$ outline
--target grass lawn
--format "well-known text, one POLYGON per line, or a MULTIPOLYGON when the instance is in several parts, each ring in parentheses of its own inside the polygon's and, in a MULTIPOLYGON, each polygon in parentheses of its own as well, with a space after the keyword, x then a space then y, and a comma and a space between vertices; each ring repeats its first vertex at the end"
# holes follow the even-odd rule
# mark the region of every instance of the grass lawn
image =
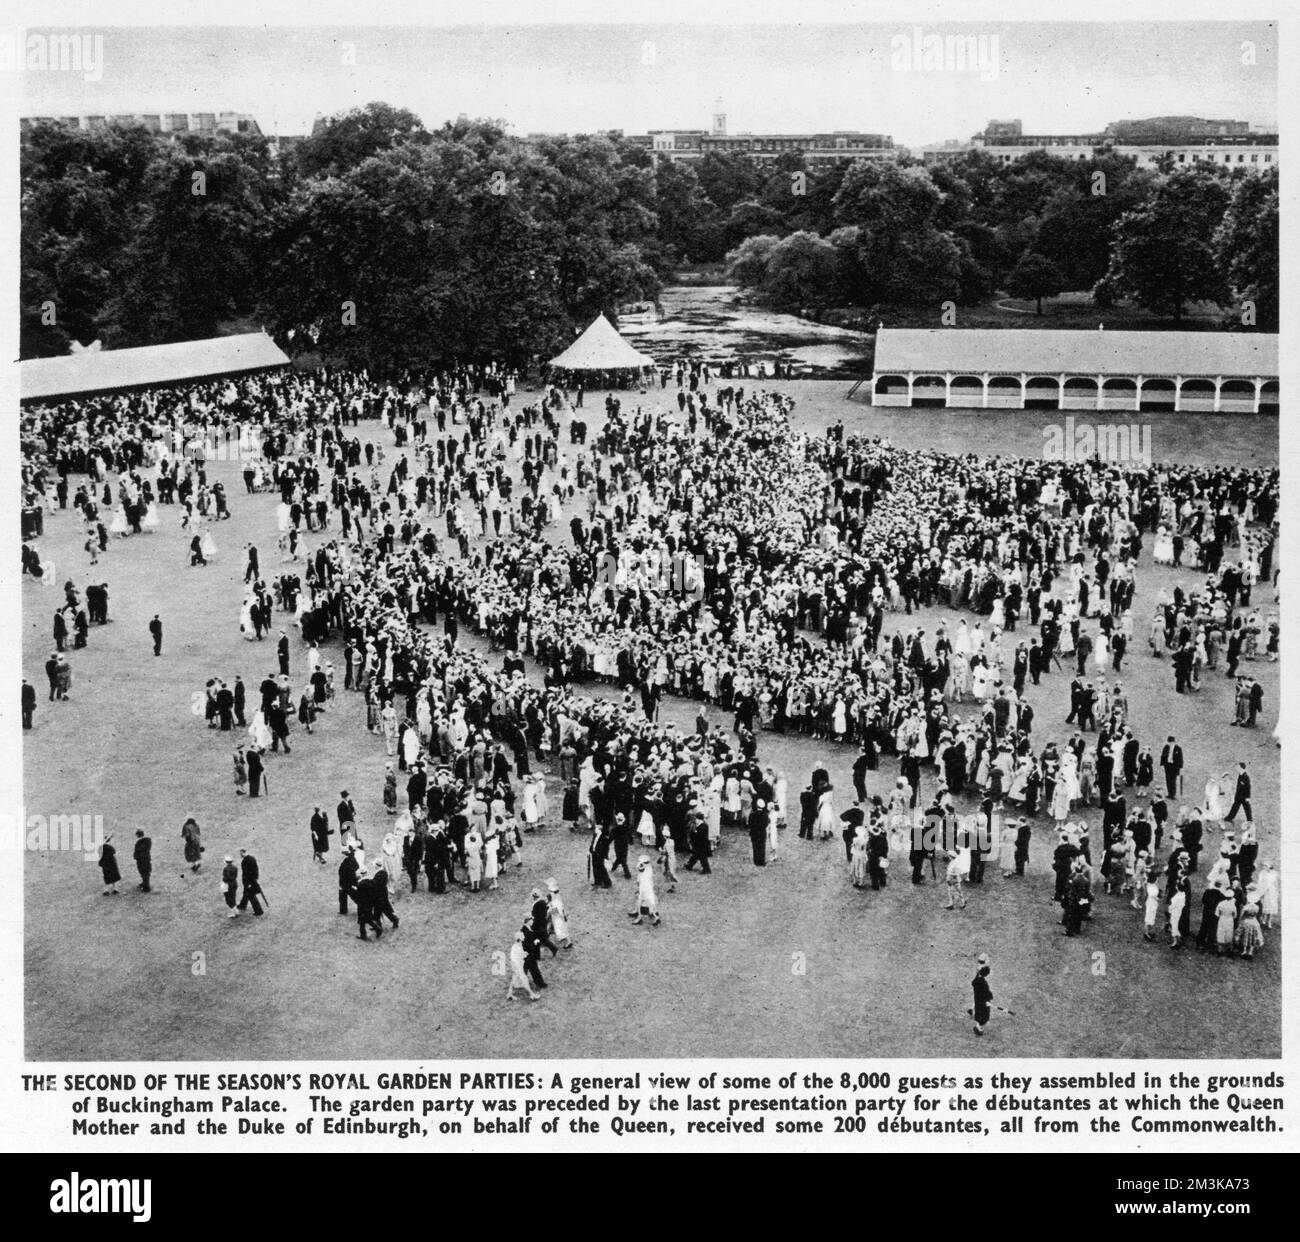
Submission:
MULTIPOLYGON (((270 757, 268 798, 235 798, 229 757, 238 735, 209 731, 190 707, 209 676, 242 674, 251 691, 274 663, 274 642, 246 643, 237 630, 246 542, 257 543, 266 575, 275 572, 275 496, 245 497, 237 465, 219 465, 234 515, 213 532, 222 555, 211 567, 192 569, 174 506, 157 534, 118 541, 91 571, 71 512, 49 516, 40 548, 65 581, 109 583, 111 625, 92 628, 88 649, 74 653, 71 702, 46 703, 42 668, 61 591, 24 581, 24 670, 40 693, 35 729, 23 739, 27 813, 102 814, 118 848, 123 894, 103 897, 97 865, 69 853, 25 854, 25 1054, 31 1059, 411 1059, 546 1056, 1279 1056, 1280 1046, 1279 932, 1252 964, 1146 944, 1127 902, 1099 894, 1095 919, 1081 939, 1064 938, 1051 897, 1049 821, 1037 821, 1028 877, 1005 881, 993 866, 964 911, 944 912, 939 886, 911 887, 902 858, 885 892, 852 889, 840 842, 809 844, 788 831, 775 864, 753 868, 746 839, 728 834, 711 878, 684 872, 677 892, 661 896, 663 925, 630 925, 631 882, 599 894, 585 886, 585 841, 559 824, 559 781, 548 781, 554 822, 526 841, 525 866, 508 870, 497 893, 401 896, 401 929, 367 945, 337 912, 335 867, 312 863, 307 821, 316 802, 332 811, 341 789, 351 791, 372 853, 384 833, 382 740, 366 733, 360 696, 342 692, 311 738, 295 729, 292 755, 270 757), (507 948, 536 887, 557 876, 570 911, 576 948, 542 969, 551 985, 540 1004, 506 1003, 492 955, 507 948), (271 905, 267 917, 228 920, 217 890, 222 857, 246 844, 256 852, 271 905), (992 955, 994 1001, 1015 1011, 975 1041, 965 1015, 974 954, 992 955), (136 892, 130 846, 139 825, 154 837, 155 893, 136 892), (180 824, 191 814, 201 823, 208 854, 200 878, 184 876, 180 824), (154 659, 146 624, 157 610, 165 623, 164 656, 154 659)), ((1278 707, 1278 665, 1245 666, 1263 682, 1266 706, 1257 732, 1230 729, 1231 685, 1220 672, 1198 696, 1175 696, 1171 669, 1136 641, 1123 675, 1138 736, 1153 743, 1175 731, 1185 748, 1188 802, 1208 776, 1251 761, 1264 860, 1278 858, 1280 757, 1271 735, 1278 707)), ((852 431, 886 434, 898 444, 1037 455, 1036 415, 886 411, 843 401, 844 381, 772 383, 798 394, 798 421, 816 433, 840 416, 852 431)), ((1156 457, 1276 464, 1277 421, 1183 415, 1156 457)), ((829 767, 842 809, 851 804, 850 749, 763 734, 759 757, 788 773, 793 807, 812 768, 829 767)), ((1057 672, 1031 691, 1038 745, 1064 737, 1068 676, 1057 672)), ((1151 567, 1146 548, 1134 617, 1149 618, 1156 590, 1195 576, 1151 567)), ((689 729, 695 705, 668 699, 663 714, 689 729)), ((892 760, 869 781, 872 792, 893 786, 892 760)), ((294 636, 293 674, 301 688, 302 646, 294 636)), ((597 419, 599 394, 588 394, 589 423, 597 419)))

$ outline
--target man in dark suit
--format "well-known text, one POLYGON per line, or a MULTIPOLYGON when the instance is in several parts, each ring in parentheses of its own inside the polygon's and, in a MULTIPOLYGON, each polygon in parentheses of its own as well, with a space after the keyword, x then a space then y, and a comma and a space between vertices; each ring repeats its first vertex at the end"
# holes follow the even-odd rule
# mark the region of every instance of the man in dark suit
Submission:
POLYGON ((341 832, 345 826, 354 827, 356 820, 355 806, 349 796, 348 790, 341 791, 340 800, 337 805, 336 810, 337 821, 341 832))
POLYGON ((611 873, 616 873, 621 867, 626 878, 631 878, 628 866, 628 852, 633 834, 633 828, 626 815, 622 811, 614 813, 613 842, 615 854, 615 859, 613 865, 610 869, 611 873))
POLYGON ((856 797, 859 802, 866 802, 868 798, 865 782, 866 773, 872 765, 871 760, 870 743, 864 742, 861 752, 855 759, 852 770, 853 781, 856 797))
POLYGON ((800 794, 801 811, 799 836, 803 839, 813 839, 818 795, 810 784, 800 794))
POLYGON ((254 915, 259 917, 263 912, 257 897, 261 894, 259 868, 255 857, 245 849, 241 847, 241 877, 243 889, 237 909, 242 912, 247 906, 251 904, 254 915))
POLYGON ((329 849, 329 837, 332 833, 327 815, 318 804, 314 809, 310 821, 309 829, 313 848, 313 860, 325 863, 325 857, 329 849))
POLYGON ((358 872, 359 877, 350 894, 356 906, 359 939, 368 940, 366 932, 367 925, 374 929, 377 940, 382 936, 383 930, 375 903, 376 889, 375 881, 367 875, 358 872))
POLYGON ((37 700, 35 689, 25 678, 22 682, 21 693, 22 725, 24 729, 31 729, 33 724, 33 718, 37 700))
POLYGON ((221 731, 231 731, 233 720, 234 697, 233 692, 221 681, 216 696, 216 707, 221 731))
POLYGON ((549 903, 539 890, 533 888, 531 896, 530 925, 532 933, 539 946, 538 951, 540 955, 540 945, 550 949, 554 958, 558 952, 558 947, 549 936, 549 903))
POLYGON ((149 631, 152 637, 155 657, 160 656, 162 646, 163 628, 158 614, 155 614, 149 624, 149 631))
POLYGON ((1258 681, 1252 678, 1250 684, 1248 695, 1249 715, 1246 726, 1252 728, 1256 726, 1257 716, 1262 707, 1263 691, 1258 681))
POLYGON ((1083 676, 1079 675, 1071 682, 1070 695, 1071 706, 1070 711, 1066 718, 1066 723, 1074 723, 1081 712, 1084 687, 1083 676))
POLYGON ((359 868, 354 852, 351 848, 344 848, 343 857, 338 868, 339 904, 340 915, 348 915, 348 901, 356 885, 359 868))
POLYGON ((57 687, 59 667, 57 654, 52 654, 45 664, 45 669, 49 684, 49 701, 55 701, 57 687))
POLYGON ((249 782, 249 798, 260 797, 264 782, 264 764, 260 747, 251 747, 246 754, 249 782))
POLYGON ((418 760, 407 782, 408 808, 412 811, 424 805, 428 783, 427 773, 422 762, 418 760))
POLYGON ((137 829, 133 855, 141 880, 139 887, 143 892, 151 892, 150 881, 152 866, 151 854, 152 842, 150 837, 146 836, 143 829, 137 829))
POLYGON ((285 710, 277 698, 266 716, 267 723, 272 733, 272 751, 277 753, 282 745, 285 755, 292 753, 289 744, 288 718, 285 710))
POLYGON ((1253 816, 1251 804, 1251 780, 1247 770, 1246 762, 1242 761, 1239 766, 1239 772, 1237 776, 1234 800, 1229 812, 1224 818, 1224 822, 1232 822, 1239 808, 1244 810, 1247 821, 1253 820, 1253 816))
POLYGON ((1172 799, 1177 796, 1177 784, 1184 763, 1182 749, 1176 742, 1174 735, 1169 735, 1166 743, 1161 752, 1159 761, 1165 775, 1167 796, 1172 799))

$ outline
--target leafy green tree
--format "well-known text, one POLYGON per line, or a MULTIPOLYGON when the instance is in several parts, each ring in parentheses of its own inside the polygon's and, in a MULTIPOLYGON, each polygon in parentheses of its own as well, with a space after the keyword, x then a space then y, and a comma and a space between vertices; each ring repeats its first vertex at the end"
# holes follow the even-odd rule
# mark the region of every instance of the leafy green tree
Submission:
POLYGON ((709 201, 714 204, 720 213, 728 214, 739 201, 756 199, 760 189, 761 176, 753 162, 743 154, 711 152, 705 154, 697 165, 697 173, 701 187, 709 201))
POLYGON ((809 232, 796 232, 781 239, 769 252, 760 288, 764 300, 773 305, 793 308, 826 306, 833 302, 837 290, 838 256, 834 244, 809 232))
POLYGON ((86 133, 61 124, 41 123, 24 135, 20 151, 21 357, 66 353, 73 339, 85 344, 104 335, 101 312, 126 272, 123 252, 132 235, 146 171, 161 148, 161 141, 142 126, 117 127, 86 133))
POLYGON ((1115 223, 1125 212, 1135 209, 1149 193, 1154 178, 1150 172, 1138 169, 1132 160, 1112 155, 1072 165, 1077 180, 1057 190, 1044 204, 1033 248, 1054 262, 1065 276, 1065 289, 1078 290, 1091 289, 1108 269, 1115 223))
POLYGON ((122 250, 119 279, 99 318, 111 345, 160 343, 216 336, 222 322, 250 309, 265 265, 266 216, 279 195, 263 139, 221 134, 214 137, 192 135, 162 142, 146 174, 131 239, 122 250))
POLYGON ((717 210, 704 193, 697 174, 691 166, 660 156, 654 168, 655 191, 654 206, 658 222, 658 236, 672 258, 685 260, 692 256, 701 257, 701 227, 717 210))
POLYGON ((413 112, 381 102, 372 102, 364 106, 317 121, 311 134, 295 148, 295 158, 303 176, 339 175, 355 167, 378 152, 409 142, 427 142, 428 135, 422 122, 413 112))
POLYGON ((766 276, 768 263, 780 240, 776 235, 760 235, 747 238, 726 255, 726 278, 742 287, 754 289, 761 287, 766 276))
POLYGON ((1065 286, 1065 276, 1055 262, 1036 252, 1028 251, 1021 258, 1007 279, 1007 290, 1014 296, 1034 299, 1036 303, 1036 313, 1041 316, 1043 312, 1043 298, 1060 293, 1065 286))
POLYGON ((1238 302, 1251 302, 1254 306, 1254 327, 1272 333, 1278 331, 1280 310, 1279 177, 1275 169, 1264 175, 1248 174, 1234 184, 1226 211, 1213 239, 1216 258, 1238 302))
POLYGON ((1123 214, 1114 225, 1114 241, 1108 272, 1103 279, 1110 294, 1128 298, 1149 309, 1179 321, 1187 304, 1202 301, 1221 302, 1227 293, 1227 280, 1216 253, 1215 234, 1224 218, 1230 193, 1224 175, 1209 169, 1191 169, 1177 172, 1155 184, 1139 206, 1123 214))
POLYGON ((841 270, 847 282, 846 291, 855 304, 870 306, 880 304, 919 305, 957 299, 961 292, 962 249, 952 235, 935 225, 943 196, 925 168, 858 162, 848 169, 835 199, 835 213, 842 224, 855 230, 851 234, 837 230, 832 242, 852 253, 844 257, 841 270))

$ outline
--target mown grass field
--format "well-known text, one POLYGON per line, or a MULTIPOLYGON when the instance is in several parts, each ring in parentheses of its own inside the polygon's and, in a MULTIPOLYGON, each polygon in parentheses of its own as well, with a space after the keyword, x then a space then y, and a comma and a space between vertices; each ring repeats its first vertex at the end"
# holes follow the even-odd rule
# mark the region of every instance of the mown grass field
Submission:
MULTIPOLYGON (((92 628, 89 649, 71 654, 75 677, 70 703, 46 703, 43 667, 60 592, 24 581, 24 670, 41 692, 35 729, 23 739, 27 812, 102 815, 117 844, 124 878, 120 897, 103 897, 98 867, 76 855, 29 852, 25 857, 26 1056, 31 1059, 221 1059, 666 1056, 1276 1056, 1280 1050, 1279 933, 1251 965, 1143 943, 1138 915, 1117 897, 1099 896, 1096 918, 1081 939, 1064 938, 1051 898, 1048 821, 1036 828, 1028 877, 1007 881, 992 867, 964 911, 944 912, 939 885, 910 886, 901 858, 885 892, 852 889, 840 843, 803 843, 791 829, 773 866, 753 868, 745 839, 728 836, 710 878, 684 872, 677 892, 662 895, 663 925, 630 925, 631 882, 597 894, 585 886, 585 842, 558 823, 559 782, 550 780, 553 819, 494 893, 402 896, 400 930, 366 945, 337 910, 335 867, 312 862, 307 821, 316 802, 332 810, 341 789, 351 790, 372 851, 384 831, 382 741, 366 732, 360 698, 343 694, 310 738, 295 730, 292 755, 270 758, 268 798, 235 798, 229 757, 236 736, 208 730, 190 707, 208 676, 243 674, 251 689, 274 664, 273 643, 247 644, 237 632, 246 542, 259 545, 264 572, 275 571, 275 497, 246 497, 234 465, 213 468, 226 482, 234 517, 215 530, 221 558, 208 568, 188 568, 188 537, 168 510, 160 533, 114 542, 100 566, 90 571, 72 513, 51 516, 41 548, 66 580, 109 583, 111 625, 92 628), (536 887, 557 876, 570 911, 576 948, 542 970, 551 984, 540 1004, 507 1004, 492 954, 507 948, 536 887), (256 852, 271 905, 267 917, 228 920, 217 890, 221 856, 245 844, 256 852), (1014 1010, 976 1041, 965 1016, 974 954, 992 955, 995 1002, 1014 1010), (129 851, 138 824, 154 837, 155 893, 136 892, 129 851), (180 824, 191 814, 201 823, 208 854, 200 878, 184 876, 180 824), (154 659, 146 624, 157 610, 165 623, 164 656, 154 659)), ((1231 686, 1220 674, 1197 696, 1174 696, 1171 669, 1136 642, 1124 674, 1138 736, 1155 742, 1174 731, 1185 746, 1188 798, 1214 773, 1251 761, 1264 860, 1278 857, 1277 665, 1250 665, 1265 686, 1264 716, 1256 733, 1230 728, 1231 686)), ((815 432, 842 417, 850 430, 886 435, 901 445, 987 453, 1038 453, 1034 415, 885 412, 844 400, 843 381, 776 384, 798 395, 798 420, 815 432)), ((1277 422, 1203 416, 1157 433, 1157 455, 1190 461, 1277 462, 1277 422)), ((852 800, 848 748, 764 734, 759 756, 788 773, 792 803, 814 766, 828 766, 844 807, 852 800)), ((1057 672, 1031 691, 1039 742, 1064 737, 1069 678, 1057 672)), ((1147 548, 1134 616, 1148 618, 1156 591, 1194 576, 1151 567, 1147 548)), ((695 705, 668 700, 663 715, 689 728, 695 705)), ((891 761, 869 781, 872 791, 889 789, 897 772, 891 761)), ((293 672, 301 677, 301 647, 295 636, 293 672)), ((589 423, 601 403, 588 394, 589 423)))

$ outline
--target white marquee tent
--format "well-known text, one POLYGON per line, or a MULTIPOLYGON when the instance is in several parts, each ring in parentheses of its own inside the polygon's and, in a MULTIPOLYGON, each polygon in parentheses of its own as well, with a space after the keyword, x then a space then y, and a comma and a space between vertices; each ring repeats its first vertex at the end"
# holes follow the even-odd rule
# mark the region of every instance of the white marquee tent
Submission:
POLYGON ((592 323, 568 348, 550 361, 549 366, 570 371, 605 371, 637 369, 656 365, 653 358, 638 351, 622 337, 602 313, 592 323))

